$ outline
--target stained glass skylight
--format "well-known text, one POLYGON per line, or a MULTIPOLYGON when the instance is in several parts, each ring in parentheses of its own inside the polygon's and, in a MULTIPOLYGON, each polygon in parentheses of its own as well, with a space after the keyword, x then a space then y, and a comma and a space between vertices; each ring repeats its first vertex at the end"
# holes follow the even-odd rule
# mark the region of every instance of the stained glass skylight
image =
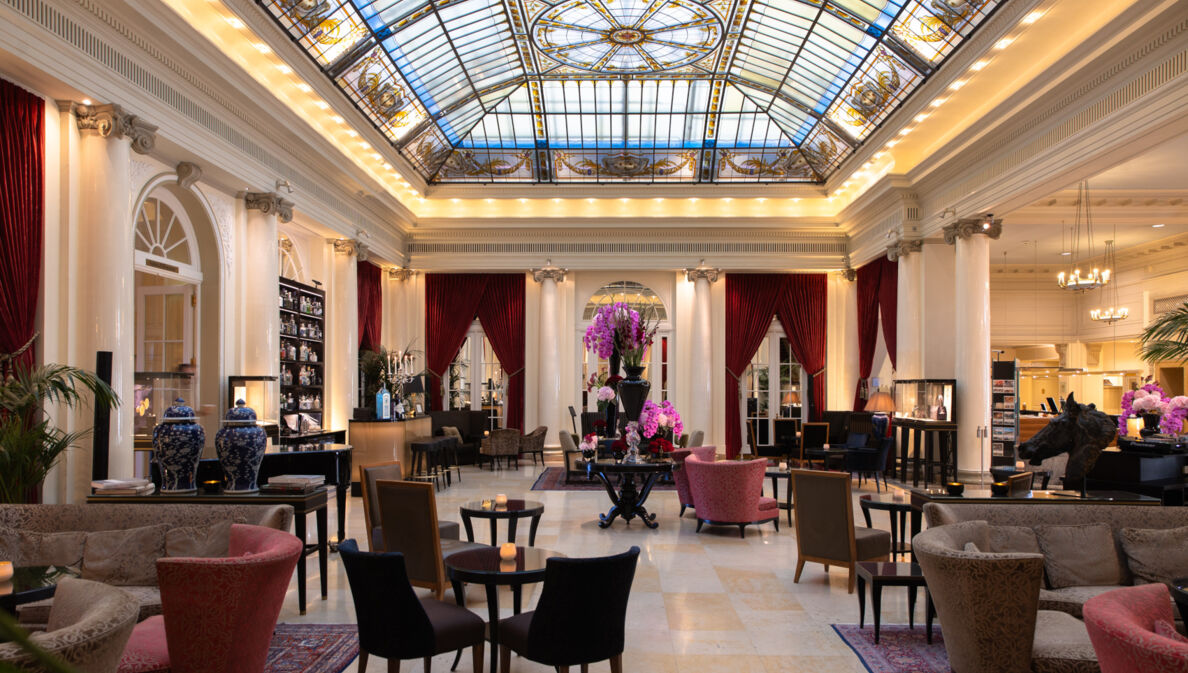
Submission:
POLYGON ((645 182, 658 183, 823 182, 1004 0, 257 0, 427 180, 436 183, 526 182, 531 183, 645 182))

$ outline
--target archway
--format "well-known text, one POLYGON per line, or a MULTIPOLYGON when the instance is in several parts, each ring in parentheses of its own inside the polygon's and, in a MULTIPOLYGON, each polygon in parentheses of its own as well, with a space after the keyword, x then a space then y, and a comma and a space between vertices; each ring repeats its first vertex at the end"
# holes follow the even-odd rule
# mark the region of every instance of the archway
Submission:
POLYGON ((579 394, 582 408, 589 411, 597 408, 595 397, 589 390, 589 384, 592 378, 607 375, 609 367, 607 360, 586 349, 582 339, 596 312, 602 307, 618 302, 625 303, 648 321, 657 325, 654 343, 644 359, 645 369, 644 375, 653 385, 648 397, 658 402, 668 399, 671 393, 670 365, 674 353, 668 310, 662 298, 648 286, 636 281, 626 280, 616 280, 602 286, 589 297, 583 309, 582 318, 578 326, 578 352, 582 354, 580 359, 579 394))

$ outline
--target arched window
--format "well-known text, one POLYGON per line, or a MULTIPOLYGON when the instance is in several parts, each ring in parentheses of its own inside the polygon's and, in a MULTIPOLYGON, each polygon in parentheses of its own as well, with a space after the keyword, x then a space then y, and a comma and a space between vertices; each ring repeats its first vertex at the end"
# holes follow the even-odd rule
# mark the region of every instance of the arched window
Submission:
POLYGON ((600 307, 617 302, 624 302, 642 315, 654 321, 660 321, 667 320, 666 308, 660 298, 649 288, 637 282, 631 281, 615 281, 604 286, 592 295, 583 312, 583 319, 587 321, 591 320, 600 307))
POLYGON ((153 196, 145 198, 137 214, 135 226, 135 262, 138 269, 156 274, 169 274, 190 282, 201 283, 202 275, 197 248, 192 228, 184 209, 176 199, 165 190, 157 190, 153 196))
POLYGON ((302 275, 302 267, 299 256, 293 248, 293 242, 286 236, 282 234, 279 238, 278 245, 279 263, 278 268, 282 277, 298 282, 304 282, 302 275))
POLYGON ((659 326, 652 346, 644 360, 645 368, 644 377, 651 381, 652 387, 649 397, 657 401, 669 399, 671 382, 669 361, 673 352, 671 331, 666 307, 661 298, 650 288, 638 282, 622 280, 605 284, 590 297, 583 310, 582 322, 579 326, 579 352, 583 352, 579 384, 582 407, 590 411, 594 405, 594 398, 587 390, 587 383, 594 374, 605 374, 608 370, 608 363, 594 352, 586 351, 582 339, 586 328, 601 307, 621 301, 639 312, 644 319, 659 326))

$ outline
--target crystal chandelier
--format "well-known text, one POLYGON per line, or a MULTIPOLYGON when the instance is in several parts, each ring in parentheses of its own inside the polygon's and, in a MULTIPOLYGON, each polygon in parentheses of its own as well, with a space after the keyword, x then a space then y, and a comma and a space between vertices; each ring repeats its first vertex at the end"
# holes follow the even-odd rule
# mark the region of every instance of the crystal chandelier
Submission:
MULTIPOLYGON (((1126 319, 1129 314, 1128 308, 1120 306, 1117 284, 1113 284, 1108 290, 1103 288, 1102 293, 1103 303, 1109 303, 1108 308, 1097 308, 1090 310, 1090 318, 1095 321, 1111 324, 1126 319)), ((1107 269, 1116 268, 1116 253, 1114 240, 1108 240, 1105 247, 1106 251, 1104 263, 1107 269)))
POLYGON ((1082 181, 1078 188, 1078 197, 1072 245, 1072 263, 1070 268, 1058 274, 1057 281, 1060 288, 1081 292, 1101 288, 1110 282, 1111 271, 1108 264, 1105 269, 1094 267, 1086 273, 1081 268, 1081 263, 1090 263, 1094 253, 1092 225, 1087 181, 1082 181), (1081 247, 1082 237, 1082 219, 1084 223, 1084 238, 1086 245, 1083 256, 1081 247))

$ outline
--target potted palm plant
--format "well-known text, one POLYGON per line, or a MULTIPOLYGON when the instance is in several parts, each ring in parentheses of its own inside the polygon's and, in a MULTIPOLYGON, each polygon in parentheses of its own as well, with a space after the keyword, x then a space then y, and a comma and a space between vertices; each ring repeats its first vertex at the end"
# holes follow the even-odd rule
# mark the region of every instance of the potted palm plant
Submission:
POLYGON ((113 390, 93 373, 62 364, 26 365, 18 358, 31 347, 36 335, 19 350, 11 354, 0 354, 0 504, 22 503, 31 500, 38 487, 63 453, 91 431, 66 432, 55 426, 43 411, 48 407, 77 408, 92 398, 97 408, 108 410, 119 405, 119 400, 113 390))
POLYGON ((1183 364, 1188 362, 1188 302, 1184 302, 1177 308, 1161 315, 1145 328, 1140 338, 1140 356, 1143 360, 1151 363, 1163 361, 1170 361, 1183 364))

